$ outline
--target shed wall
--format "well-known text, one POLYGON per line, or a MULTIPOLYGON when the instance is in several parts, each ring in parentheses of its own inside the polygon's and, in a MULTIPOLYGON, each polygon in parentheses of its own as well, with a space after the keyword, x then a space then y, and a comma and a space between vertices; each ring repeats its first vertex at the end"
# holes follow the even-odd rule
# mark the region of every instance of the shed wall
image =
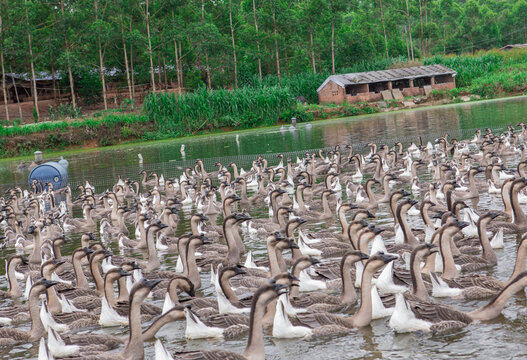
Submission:
POLYGON ((324 104, 331 104, 329 103, 338 104, 342 104, 344 101, 345 93, 345 89, 340 86, 332 81, 329 81, 323 89, 318 93, 319 99, 319 103, 324 104))

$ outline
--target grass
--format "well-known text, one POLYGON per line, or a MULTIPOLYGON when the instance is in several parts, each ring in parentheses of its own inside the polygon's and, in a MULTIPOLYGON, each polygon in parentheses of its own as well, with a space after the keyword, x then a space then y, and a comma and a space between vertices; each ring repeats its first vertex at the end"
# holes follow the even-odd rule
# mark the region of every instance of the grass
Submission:
POLYGON ((496 50, 478 53, 474 55, 446 56, 436 56, 425 60, 425 64, 442 64, 457 71, 456 81, 457 91, 461 90, 479 95, 484 97, 491 98, 508 94, 521 93, 527 90, 527 49, 518 49, 506 52, 496 50))
POLYGON ((150 94, 143 103, 143 109, 146 116, 157 124, 161 132, 170 136, 182 136, 191 134, 201 130, 210 130, 223 127, 242 128, 247 128, 264 125, 274 125, 279 119, 280 114, 284 111, 292 109, 296 102, 289 88, 271 87, 262 87, 254 89, 243 88, 232 91, 226 90, 209 91, 205 89, 201 89, 194 93, 190 93, 178 96, 174 94, 150 94))
POLYGON ((50 131, 65 132, 72 128, 79 128, 94 129, 101 126, 114 127, 118 125, 122 125, 148 121, 148 118, 144 115, 129 114, 123 115, 117 115, 111 114, 98 119, 83 119, 71 121, 59 121, 38 123, 19 126, 5 127, 0 128, 0 136, 8 137, 21 136, 50 131))

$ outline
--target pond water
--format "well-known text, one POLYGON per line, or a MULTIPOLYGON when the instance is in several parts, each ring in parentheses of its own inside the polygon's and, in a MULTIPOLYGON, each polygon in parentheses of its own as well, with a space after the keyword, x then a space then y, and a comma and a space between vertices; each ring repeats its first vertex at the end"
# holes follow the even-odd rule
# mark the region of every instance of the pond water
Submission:
MULTIPOLYGON (((291 154, 305 150, 330 147, 336 144, 355 144, 356 151, 363 151, 362 147, 368 140, 393 146, 394 140, 415 141, 420 134, 426 142, 447 132, 456 137, 472 137, 473 129, 488 127, 498 130, 525 120, 527 112, 527 97, 492 101, 326 121, 313 123, 311 127, 301 124, 293 131, 276 128, 210 136, 94 150, 68 155, 70 179, 75 185, 87 177, 96 183, 98 191, 102 191, 116 181, 118 173, 138 179, 139 162, 137 154, 142 153, 144 168, 159 166, 179 176, 182 167, 198 158, 209 159, 245 159, 244 155, 251 154, 250 160, 257 154, 287 152, 291 154), (186 144, 184 159, 180 149, 182 144, 186 144)), ((268 359, 304 359, 308 357, 321 359, 398 358, 525 358, 527 354, 527 298, 521 293, 509 302, 501 316, 490 322, 468 326, 460 331, 438 336, 414 334, 395 334, 388 326, 388 319, 374 320, 370 326, 353 331, 347 336, 328 338, 277 340, 266 334, 266 355, 268 359)), ((184 321, 167 325, 157 334, 169 351, 199 349, 203 348, 231 350, 240 353, 246 345, 246 338, 226 341, 219 340, 189 341, 184 339, 184 321)), ((506 279, 513 269, 517 245, 517 236, 505 235, 505 248, 496 250, 499 265, 487 273, 502 280, 506 279)), ((0 181, 4 189, 14 183, 25 185, 28 172, 18 160, 0 162, 0 181)), ((0 358, 19 359, 36 358, 39 345, 35 343, 0 349, 0 358)), ((483 193, 477 206, 477 210, 502 209, 501 198, 483 193)), ((244 237, 248 248, 254 250, 257 258, 265 254, 265 239, 244 237)), ((486 301, 456 301, 445 301, 461 310, 468 311, 483 305, 486 301)), ((127 334, 127 326, 101 329, 86 329, 82 331, 122 335, 127 334)), ((203 287, 199 295, 211 297, 214 293, 208 272, 202 274, 203 287)), ((170 253, 160 253, 163 269, 173 270, 177 255, 170 253)), ((305 229, 315 231, 324 227, 338 232, 341 226, 336 222, 308 224, 305 229)), ((180 212, 179 234, 187 232, 190 213, 180 212)), ((377 213, 377 222, 386 223, 390 221, 387 208, 381 205, 377 213)), ((264 217, 267 211, 262 205, 247 210, 254 217, 264 217)), ((79 245, 79 234, 73 234, 74 242, 63 249, 63 254, 68 254, 79 245)), ((145 344, 147 359, 153 358, 153 341, 145 344)), ((413 227, 423 227, 419 218, 409 218, 413 227)), ((2 258, 6 258, 15 250, 1 249, 2 258)), ((420 176, 425 181, 430 179, 430 174, 424 170, 420 176)), ((119 253, 118 245, 114 242, 109 245, 115 253, 119 253)), ((142 252, 124 251, 126 255, 141 256, 142 252)), ((506 160, 511 167, 519 160, 513 157, 506 160)), ((7 288, 4 276, 0 280, 0 288, 7 288)), ((29 329, 29 323, 17 325, 20 329, 29 329)), ((6 300, 1 306, 12 305, 11 300, 6 300)), ((151 302, 162 307, 162 301, 151 302)), ((269 165, 277 164, 276 157, 269 165)), ((48 160, 57 160, 52 156, 47 156, 48 160)), ((0 266, 0 275, 6 271, 0 266)), ((82 216, 76 208, 75 215, 82 216)), ((421 200, 423 194, 415 196, 421 200)), ((354 313, 355 307, 348 311, 354 313)))

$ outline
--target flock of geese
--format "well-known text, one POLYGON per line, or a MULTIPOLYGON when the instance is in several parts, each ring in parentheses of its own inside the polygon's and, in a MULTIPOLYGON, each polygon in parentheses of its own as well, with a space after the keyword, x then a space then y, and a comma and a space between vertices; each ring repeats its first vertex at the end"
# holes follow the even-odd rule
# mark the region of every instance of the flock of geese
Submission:
POLYGON ((247 346, 241 355, 219 349, 169 353, 158 339, 155 344, 155 359, 265 359, 264 331, 276 338, 298 338, 347 335, 352 329, 368 326, 372 320, 384 318, 395 332, 424 332, 433 334, 457 330, 471 323, 497 318, 511 297, 527 286, 527 217, 519 204, 526 202, 527 166, 524 143, 527 139, 527 126, 521 122, 519 131, 510 125, 504 134, 477 131, 472 140, 450 139, 448 134, 431 143, 383 145, 370 144, 367 156, 355 152, 351 145, 337 146, 326 154, 307 153, 295 162, 279 154, 279 164, 271 167, 266 159, 258 155, 247 172, 236 165, 216 163, 217 171, 207 172, 201 159, 178 178, 164 179, 164 175, 142 171, 139 180, 119 179, 112 189, 99 194, 89 182, 77 188, 79 195, 73 198, 70 187, 54 190, 50 183, 33 182, 29 190, 12 187, 0 201, 0 215, 3 246, 11 255, 6 261, 7 290, 0 292, 0 347, 39 342, 39 359, 144 359, 144 343, 152 340, 163 326, 174 321, 186 322, 184 334, 171 334, 178 339, 247 338, 247 346), (498 264, 494 249, 504 246, 504 233, 519 234, 514 270, 505 281, 485 274, 498 264), (487 305, 466 313, 439 302, 437 298, 468 299, 488 299, 487 305), (477 208, 477 200, 484 191, 503 202, 502 210, 477 208), (120 337, 92 332, 100 327, 128 326, 128 336, 120 337), (161 269, 160 253, 177 254, 177 263, 165 263, 161 269), (213 296, 203 296, 202 290, 209 282, 215 291, 213 296), (335 232, 325 225, 334 221, 341 223, 335 232), (246 248, 257 243, 258 257, 246 248), (143 259, 123 255, 135 252, 144 254, 143 259), (65 256, 61 250, 64 245, 73 252, 65 256), (517 164, 517 169, 508 169, 504 162, 517 164), (387 218, 375 219, 382 212, 390 214, 387 218), (118 255, 111 252, 110 247, 122 249, 118 255), (60 192, 65 200, 58 202, 60 192))

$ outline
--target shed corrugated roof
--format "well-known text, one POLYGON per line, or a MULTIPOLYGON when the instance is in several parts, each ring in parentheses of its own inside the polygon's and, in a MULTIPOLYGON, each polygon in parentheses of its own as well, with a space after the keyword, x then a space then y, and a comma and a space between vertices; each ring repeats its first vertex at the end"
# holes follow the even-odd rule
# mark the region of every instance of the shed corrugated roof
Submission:
POLYGON ((366 72, 333 75, 329 76, 317 90, 317 93, 321 91, 330 80, 343 87, 347 85, 354 85, 379 82, 400 80, 405 79, 414 79, 422 77, 434 76, 450 74, 456 76, 457 72, 443 65, 432 65, 394 69, 366 72))

